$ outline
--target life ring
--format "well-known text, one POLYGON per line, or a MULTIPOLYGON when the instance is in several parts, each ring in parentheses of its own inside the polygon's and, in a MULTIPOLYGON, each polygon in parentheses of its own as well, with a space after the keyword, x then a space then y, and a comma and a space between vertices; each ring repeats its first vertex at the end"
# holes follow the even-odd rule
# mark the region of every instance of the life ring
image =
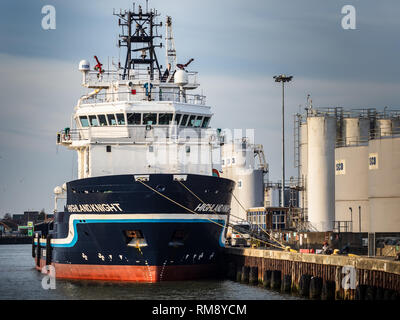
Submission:
POLYGON ((63 140, 68 141, 71 139, 71 135, 69 134, 66 135, 64 132, 62 136, 63 140))

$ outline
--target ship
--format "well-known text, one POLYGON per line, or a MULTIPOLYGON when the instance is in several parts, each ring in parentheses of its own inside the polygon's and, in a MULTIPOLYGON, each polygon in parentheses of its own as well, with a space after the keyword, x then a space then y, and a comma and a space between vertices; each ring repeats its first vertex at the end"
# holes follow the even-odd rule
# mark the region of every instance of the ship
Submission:
POLYGON ((42 270, 46 266, 52 266, 56 278, 148 282, 189 280, 212 277, 216 274, 229 220, 232 193, 235 184, 232 180, 220 177, 219 160, 223 136, 220 129, 211 128, 212 111, 199 87, 198 73, 188 70, 194 59, 178 64, 172 28, 172 18, 168 15, 163 23, 157 10, 133 5, 133 9, 112 12, 122 30, 117 45, 126 52, 126 58, 106 69, 98 56, 93 56, 94 68, 88 59, 80 61, 79 70, 82 74, 82 85, 86 93, 79 98, 73 112, 72 125, 57 132, 57 145, 64 146, 77 153, 77 179, 55 187, 55 212, 53 221, 35 227, 31 250, 37 270, 42 270), (157 54, 165 48, 165 66, 160 65, 157 54), (165 26, 165 37, 158 32, 165 26), (61 200, 63 209, 58 211, 57 206, 61 200), (164 37, 164 48, 161 41, 164 37))

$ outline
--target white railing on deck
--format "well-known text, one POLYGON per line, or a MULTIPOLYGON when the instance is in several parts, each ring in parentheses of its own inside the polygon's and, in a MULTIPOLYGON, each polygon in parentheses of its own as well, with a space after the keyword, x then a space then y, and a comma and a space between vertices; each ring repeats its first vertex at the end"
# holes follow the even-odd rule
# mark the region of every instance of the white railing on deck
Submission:
POLYGON ((114 93, 100 92, 91 96, 92 97, 85 98, 82 96, 80 106, 91 104, 104 103, 108 103, 122 101, 164 101, 181 102, 190 104, 201 105, 205 105, 206 101, 206 97, 202 95, 198 94, 183 94, 183 98, 181 98, 181 94, 176 89, 165 90, 161 89, 161 91, 153 88, 151 92, 146 94, 146 90, 136 90, 133 94, 131 90, 125 90, 114 93))
POLYGON ((80 129, 73 129, 60 131, 57 135, 57 144, 70 144, 75 141, 82 141, 86 140, 89 142, 94 140, 98 143, 126 143, 130 144, 135 143, 151 143, 156 142, 181 143, 190 141, 195 142, 214 143, 218 143, 220 138, 215 129, 207 128, 192 128, 164 125, 151 126, 141 125, 130 125, 126 126, 115 126, 91 127, 80 129))

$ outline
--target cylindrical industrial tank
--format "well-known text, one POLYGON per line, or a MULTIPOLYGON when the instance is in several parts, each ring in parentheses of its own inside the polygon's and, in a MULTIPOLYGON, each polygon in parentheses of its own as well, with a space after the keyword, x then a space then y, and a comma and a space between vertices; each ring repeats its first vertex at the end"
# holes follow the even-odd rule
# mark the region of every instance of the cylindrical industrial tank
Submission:
POLYGON ((400 214, 399 210, 400 206, 400 138, 387 138, 383 139, 374 139, 369 142, 369 149, 368 162, 369 170, 368 174, 369 184, 370 224, 370 232, 399 232, 400 228, 400 214))
POLYGON ((300 176, 300 180, 303 186, 304 191, 300 191, 299 198, 299 206, 303 209, 305 214, 307 213, 307 191, 306 193, 307 188, 308 154, 308 148, 307 123, 301 123, 300 126, 299 148, 300 166, 300 171, 299 169, 300 176))
POLYGON ((381 137, 390 136, 392 135, 392 120, 388 118, 383 118, 385 119, 377 119, 376 123, 377 127, 376 130, 377 134, 377 138, 381 137))
POLYGON ((369 217, 368 184, 368 145, 361 145, 357 146, 352 146, 337 148, 335 150, 335 221, 347 221, 353 223, 348 223, 348 232, 359 232, 361 227, 361 232, 369 232, 369 217))
POLYGON ((399 116, 392 118, 392 133, 395 134, 400 134, 400 116, 399 116))
POLYGON ((343 126, 344 134, 343 132, 344 141, 346 146, 358 145, 361 143, 368 141, 369 129, 369 119, 361 118, 347 118, 343 119, 343 126))
POLYGON ((307 186, 308 210, 308 221, 319 231, 331 231, 333 228, 333 224, 335 208, 335 174, 333 170, 335 161, 336 127, 336 118, 326 115, 321 116, 316 116, 308 117, 307 121, 308 125, 308 182, 307 186))
POLYGON ((221 176, 232 180, 236 182, 235 188, 233 192, 237 200, 233 197, 231 203, 231 214, 241 219, 231 217, 229 221, 234 222, 242 220, 247 220, 247 214, 245 210, 252 207, 264 207, 264 174, 263 170, 256 168, 254 158, 254 145, 248 143, 238 142, 231 142, 223 145, 221 149, 221 156, 223 163, 221 176))

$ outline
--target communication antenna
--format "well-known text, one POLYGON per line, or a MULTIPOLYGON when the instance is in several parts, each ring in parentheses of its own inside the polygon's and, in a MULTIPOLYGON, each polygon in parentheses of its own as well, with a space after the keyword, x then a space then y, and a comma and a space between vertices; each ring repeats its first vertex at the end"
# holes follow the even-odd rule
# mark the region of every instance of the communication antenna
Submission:
POLYGON ((113 14, 118 17, 118 24, 122 30, 122 34, 119 34, 118 47, 127 47, 126 56, 123 72, 122 79, 124 80, 128 76, 129 78, 129 71, 135 68, 135 65, 146 65, 150 76, 150 80, 154 80, 154 72, 158 72, 160 79, 161 77, 161 68, 158 62, 155 50, 157 47, 162 48, 162 43, 158 44, 154 44, 155 38, 163 38, 157 35, 157 27, 163 26, 161 21, 158 25, 155 21, 156 17, 160 15, 153 9, 149 11, 147 7, 147 0, 146 2, 146 11, 144 12, 139 4, 137 12, 135 9, 135 4, 133 4, 133 11, 127 10, 121 11, 113 14), (136 55, 140 53, 139 57, 136 55), (135 58, 132 57, 136 54, 135 58))
POLYGON ((167 79, 166 82, 169 82, 176 69, 177 62, 176 55, 176 51, 175 47, 173 34, 172 29, 172 18, 169 16, 167 16, 166 21, 166 35, 165 39, 166 43, 166 56, 167 70, 169 67, 169 74, 167 79))
POLYGON ((309 94, 307 94, 306 110, 308 115, 310 115, 312 112, 312 102, 311 95, 309 94))

